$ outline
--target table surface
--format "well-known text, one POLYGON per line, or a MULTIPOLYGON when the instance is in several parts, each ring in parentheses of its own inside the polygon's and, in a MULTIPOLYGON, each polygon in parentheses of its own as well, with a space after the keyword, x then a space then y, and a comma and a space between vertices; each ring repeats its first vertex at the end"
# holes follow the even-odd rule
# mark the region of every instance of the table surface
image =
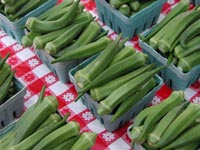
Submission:
MULTIPOLYGON (((128 127, 132 124, 133 120, 130 121, 120 128, 114 132, 107 131, 104 127, 93 115, 82 103, 81 101, 73 102, 77 94, 74 87, 72 83, 65 84, 59 81, 58 77, 53 74, 42 62, 37 56, 33 48, 26 48, 19 44, 12 38, 7 35, 4 31, 0 30, 0 55, 4 57, 9 51, 11 54, 7 62, 13 67, 11 68, 16 70, 16 77, 20 79, 26 85, 27 91, 24 98, 24 105, 25 109, 29 107, 36 102, 41 89, 44 84, 46 85, 45 95, 53 95, 57 96, 59 103, 59 112, 63 115, 70 111, 71 113, 69 120, 75 120, 80 123, 81 131, 93 131, 98 133, 97 139, 95 145, 91 148, 94 150, 130 150, 131 148, 130 143, 131 141, 127 133, 128 127)), ((188 88, 184 90, 185 96, 186 99, 195 103, 200 103, 200 80, 199 80, 188 88)), ((103 28, 109 30, 109 37, 116 38, 116 33, 99 21, 96 9, 95 2, 91 0, 80 0, 85 6, 86 10, 90 12, 95 16, 97 16, 97 21, 101 24, 103 28)), ((156 92, 156 93, 152 101, 152 105, 158 104, 164 99, 169 96, 172 90, 164 84, 163 84, 160 90, 156 92)), ((176 5, 177 1, 171 0, 164 4, 162 11, 160 15, 159 19, 161 19, 176 5)), ((133 38, 125 44, 134 46, 137 50, 141 50, 138 44, 138 37, 133 38)))

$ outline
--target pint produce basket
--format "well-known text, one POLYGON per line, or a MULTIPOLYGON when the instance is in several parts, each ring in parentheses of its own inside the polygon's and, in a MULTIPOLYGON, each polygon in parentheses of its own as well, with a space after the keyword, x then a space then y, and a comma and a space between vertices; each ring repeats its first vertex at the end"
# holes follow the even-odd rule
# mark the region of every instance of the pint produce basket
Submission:
MULTIPOLYGON (((112 114, 100 116, 98 115, 97 111, 99 104, 99 103, 91 98, 91 97, 88 93, 84 94, 81 98, 82 103, 85 105, 104 126, 108 131, 112 132, 116 130, 122 126, 130 120, 135 116, 149 104, 150 104, 157 90, 159 90, 159 89, 163 83, 162 79, 157 75, 155 77, 157 84, 157 86, 153 88, 150 92, 137 103, 127 112, 113 122, 111 122, 112 114)), ((76 89, 77 91, 78 89, 78 88, 76 84, 76 81, 73 75, 80 69, 82 68, 92 61, 95 57, 95 56, 92 57, 82 62, 80 65, 73 68, 69 71, 69 76, 70 80, 74 85, 76 89)))
POLYGON ((25 85, 20 82, 17 78, 14 78, 14 84, 17 91, 17 93, 7 100, 2 104, 0 106, 0 129, 4 128, 6 126, 17 118, 23 113, 24 109, 24 96, 26 92, 26 90, 25 85))
MULTIPOLYGON (((165 68, 166 69, 161 70, 160 75, 165 83, 174 90, 184 90, 197 80, 199 79, 200 75, 200 65, 198 65, 195 67, 190 71, 186 73, 184 73, 175 66, 176 65, 171 64, 170 65, 165 68)), ((148 54, 150 63, 155 63, 158 65, 156 66, 166 65, 168 60, 160 54, 150 46, 146 43, 141 40, 139 40, 139 44, 142 49, 143 53, 144 53, 148 54)))
POLYGON ((36 50, 38 49, 35 50, 37 55, 46 66, 58 77, 61 82, 65 83, 69 82, 69 78, 68 73, 70 69, 76 66, 80 63, 80 60, 74 60, 65 62, 61 62, 53 64, 51 64, 51 61, 55 59, 56 58, 54 58, 45 51, 43 50, 36 50))
POLYGON ((53 6, 57 3, 57 0, 48 0, 48 1, 35 9, 27 14, 23 17, 16 21, 10 21, 6 16, 1 13, 0 14, 0 28, 10 36, 15 39, 17 40, 17 42, 21 43, 21 39, 25 34, 24 26, 28 17, 34 16, 38 16, 39 15, 53 6))
POLYGON ((143 31, 150 27, 157 22, 159 16, 163 5, 166 1, 167 0, 158 0, 154 2, 147 7, 139 11, 135 14, 128 18, 117 10, 110 6, 110 4, 105 0, 96 0, 96 4, 97 10, 98 15, 101 21, 103 22, 117 33, 122 33, 123 38, 127 37, 131 38, 137 35, 143 31))

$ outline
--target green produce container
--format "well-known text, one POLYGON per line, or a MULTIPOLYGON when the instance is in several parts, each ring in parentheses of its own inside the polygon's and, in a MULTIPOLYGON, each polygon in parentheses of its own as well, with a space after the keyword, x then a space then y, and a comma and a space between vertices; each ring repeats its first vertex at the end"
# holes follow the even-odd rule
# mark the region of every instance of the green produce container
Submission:
POLYGON ((68 73, 70 69, 76 66, 80 63, 80 60, 75 60, 64 62, 60 62, 53 64, 51 64, 51 61, 55 59, 56 58, 54 58, 43 50, 36 50, 38 49, 35 50, 37 55, 46 66, 56 75, 61 82, 65 83, 69 82, 69 78, 68 73))
POLYGON ((20 116, 24 111, 24 96, 26 92, 26 88, 25 85, 16 78, 14 78, 14 83, 16 90, 17 88, 17 93, 7 100, 2 104, 0 106, 0 129, 4 128, 6 126, 20 116))
MULTIPOLYGON (((115 121, 113 122, 111 122, 112 114, 100 116, 98 115, 97 111, 99 104, 97 101, 93 100, 89 94, 88 93, 84 94, 81 98, 82 103, 85 105, 104 126, 108 131, 112 132, 116 130, 121 127, 135 116, 149 104, 150 104, 157 90, 159 90, 159 89, 163 83, 162 79, 157 75, 155 77, 157 84, 157 86, 153 89, 143 98, 127 112, 115 121)), ((79 65, 73 68, 69 71, 69 76, 70 80, 74 85, 76 89, 77 91, 78 89, 76 82, 73 75, 79 70, 85 66, 93 60, 96 56, 94 56, 84 61, 79 65)))
POLYGON ((152 4, 140 11, 128 18, 117 10, 112 7, 111 6, 106 0, 96 0, 96 4, 97 10, 98 15, 101 21, 103 22, 112 29, 119 34, 120 32, 124 38, 127 37, 131 38, 137 35, 143 31, 150 27, 157 22, 159 16, 164 3, 167 1, 165 0, 158 0, 152 3, 152 4))
POLYGON ((21 43, 21 39, 25 34, 24 26, 28 18, 29 17, 33 16, 37 16, 39 15, 50 8, 56 4, 57 0, 48 0, 47 2, 38 7, 27 14, 21 18, 17 21, 10 21, 5 15, 0 13, 0 28, 10 36, 15 39, 17 40, 17 42, 21 43))
MULTIPOLYGON (((186 73, 184 73, 175 66, 176 65, 170 64, 169 66, 162 70, 161 69, 160 75, 165 83, 174 90, 184 90, 197 80, 200 78, 200 65, 198 65, 195 67, 190 71, 186 73)), ((150 64, 151 63, 155 63, 159 66, 164 65, 166 65, 168 60, 160 54, 150 46, 146 43, 139 39, 139 44, 142 49, 143 53, 146 53, 149 57, 150 64)))

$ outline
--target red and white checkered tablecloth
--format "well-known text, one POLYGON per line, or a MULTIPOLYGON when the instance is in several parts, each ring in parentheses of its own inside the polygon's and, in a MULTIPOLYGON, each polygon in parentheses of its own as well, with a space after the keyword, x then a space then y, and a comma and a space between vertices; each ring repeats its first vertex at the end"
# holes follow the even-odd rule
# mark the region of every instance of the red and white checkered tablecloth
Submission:
MULTIPOLYGON (((7 62, 16 70, 16 77, 20 79, 23 83, 24 82, 27 88, 27 92, 24 98, 24 103, 25 109, 35 103, 37 98, 44 83, 47 87, 45 93, 47 95, 56 95, 59 101, 59 112, 64 115, 65 113, 70 111, 71 113, 69 120, 75 120, 80 123, 81 131, 93 131, 98 133, 96 144, 91 148, 94 150, 131 150, 130 139, 127 133, 127 129, 132 123, 131 121, 116 131, 112 133, 107 131, 104 127, 93 115, 82 103, 81 101, 75 102, 73 101, 77 94, 74 87, 71 83, 63 84, 42 62, 37 56, 33 49, 29 48, 24 48, 12 38, 10 37, 4 32, 0 29, 0 55, 4 57, 8 52, 12 53, 7 62)), ((196 103, 200 103, 200 79, 197 82, 185 90, 185 95, 186 99, 196 103)), ((153 99, 152 104, 156 104, 163 100, 164 98, 168 97, 172 90, 164 84, 161 88, 156 94, 153 99)), ((96 11, 95 1, 90 0, 80 0, 85 6, 86 10, 90 12, 98 18, 96 11)), ((160 19, 166 15, 176 3, 178 1, 171 0, 164 4, 161 15, 160 14, 160 19)), ((140 50, 139 45, 138 47, 137 37, 135 37, 130 41, 125 44, 134 46, 137 50, 140 50)), ((109 30, 109 35, 111 38, 115 38, 116 34, 109 28, 99 21, 100 24, 105 28, 109 30)))

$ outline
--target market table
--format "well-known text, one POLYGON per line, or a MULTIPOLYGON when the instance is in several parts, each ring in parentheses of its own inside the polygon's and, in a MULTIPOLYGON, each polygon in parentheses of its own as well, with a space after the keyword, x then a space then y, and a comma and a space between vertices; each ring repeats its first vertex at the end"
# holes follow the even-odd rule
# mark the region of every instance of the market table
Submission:
MULTIPOLYGON (((104 127, 82 103, 81 101, 74 102, 74 100, 77 95, 76 91, 72 83, 65 84, 59 81, 58 77, 53 74, 42 62, 37 56, 35 52, 32 48, 25 48, 21 45, 15 40, 7 35, 4 31, 0 30, 0 55, 5 56, 9 51, 11 54, 7 62, 16 70, 16 77, 20 79, 26 86, 27 90, 26 94, 24 98, 24 108, 26 109, 36 102, 41 89, 44 84, 47 86, 45 93, 47 95, 56 95, 59 101, 59 112, 63 115, 70 111, 71 113, 69 120, 75 120, 80 123, 81 131, 93 131, 98 133, 96 144, 91 148, 94 150, 127 150, 131 149, 130 143, 131 141, 127 133, 128 127, 132 124, 133 120, 127 123, 116 131, 111 133, 112 132, 107 131, 104 127)), ((195 103, 200 103, 200 79, 193 84, 188 88, 184 90, 185 96, 186 99, 195 103)), ((103 28, 109 30, 108 36, 113 39, 116 37, 116 33, 99 21, 96 9, 95 2, 91 0, 80 0, 85 6, 86 10, 92 13, 96 17, 97 21, 101 24, 103 28)), ((169 87, 163 84, 159 91, 157 91, 153 99, 151 104, 154 105, 160 103, 164 99, 169 96, 172 91, 169 87)), ((162 19, 171 9, 175 5, 177 1, 171 0, 164 4, 164 5, 161 13, 159 19, 162 19)), ((142 51, 141 50, 138 44, 138 37, 133 38, 125 44, 134 46, 138 51, 142 51)))

